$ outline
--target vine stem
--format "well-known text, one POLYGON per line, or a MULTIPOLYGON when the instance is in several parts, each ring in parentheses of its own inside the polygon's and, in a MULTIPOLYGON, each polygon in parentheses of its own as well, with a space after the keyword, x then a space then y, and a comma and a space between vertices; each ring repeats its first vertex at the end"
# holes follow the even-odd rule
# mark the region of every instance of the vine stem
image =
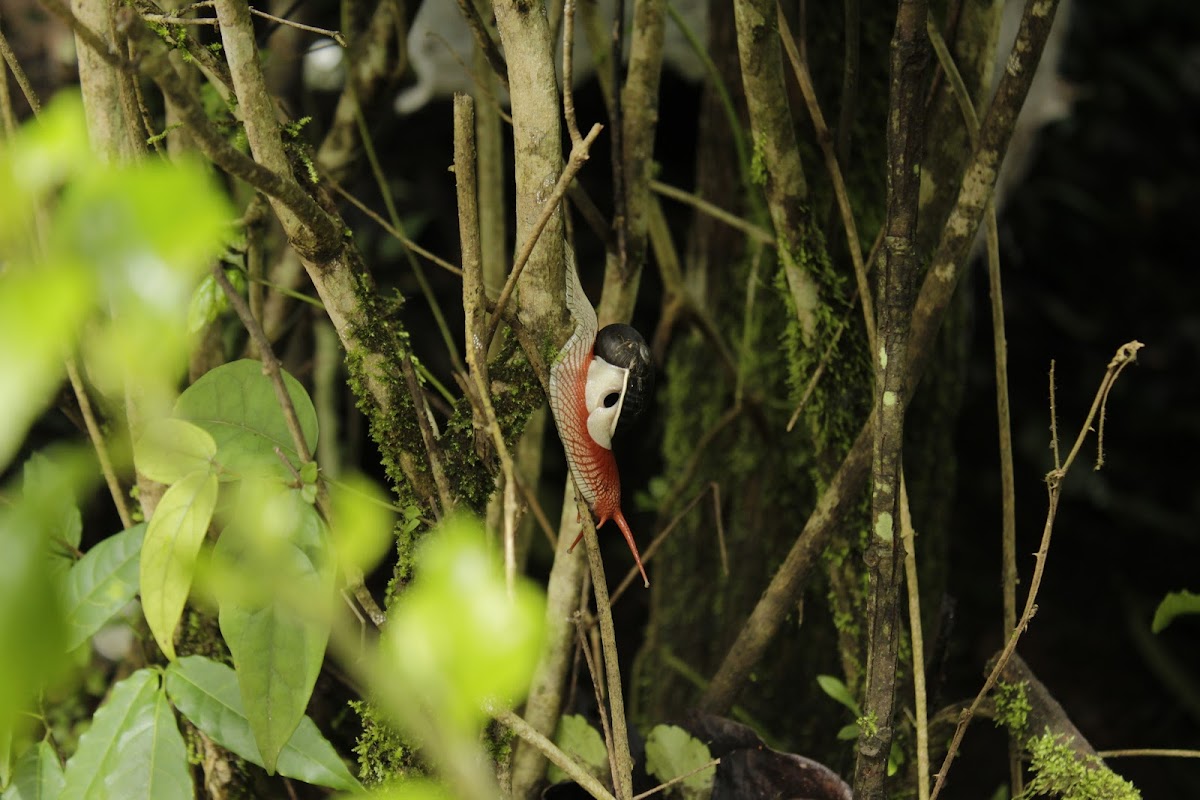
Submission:
MULTIPOLYGON (((1002 671, 1015 651, 1017 643, 1037 610, 1035 601, 1042 581, 1061 492, 1061 484, 1079 452, 1101 407, 1105 403, 1115 381, 1125 367, 1136 361, 1137 353, 1144 345, 1135 340, 1121 346, 1110 361, 1087 416, 1065 461, 1047 474, 1048 508, 1041 541, 1035 557, 1035 566, 1023 612, 984 683, 971 704, 961 715, 953 737, 937 776, 930 800, 936 800, 940 793, 952 760, 956 756, 967 728, 987 695, 995 685, 1002 671)), ((1057 433, 1052 444, 1057 452, 1057 433)))

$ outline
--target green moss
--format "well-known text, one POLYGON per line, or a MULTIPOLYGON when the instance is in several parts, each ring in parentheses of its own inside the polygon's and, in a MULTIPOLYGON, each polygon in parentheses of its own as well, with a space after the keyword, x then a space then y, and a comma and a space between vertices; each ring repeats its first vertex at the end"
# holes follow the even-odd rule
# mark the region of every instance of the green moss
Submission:
POLYGON ((1061 800, 1141 800, 1140 792, 1130 783, 1113 772, 1096 756, 1080 754, 1071 748, 1072 737, 1052 734, 1048 729, 1042 736, 1031 738, 1025 745, 1032 759, 1030 767, 1034 776, 1019 798, 1029 798, 1042 796, 1063 798, 1061 800))
POLYGON ((753 149, 749 171, 749 178, 754 185, 760 187, 765 187, 768 179, 768 172, 766 161, 765 148, 762 137, 755 136, 753 144, 753 149))
POLYGON ((997 683, 993 696, 995 707, 995 724, 1004 726, 1014 737, 1021 739, 1026 735, 1028 724, 1028 715, 1031 710, 1031 706, 1027 696, 1027 681, 1013 684, 1002 682, 997 683))
POLYGON ((359 778, 367 787, 376 786, 422 774, 422 770, 413 749, 407 744, 391 724, 373 704, 363 701, 351 701, 350 705, 362 721, 363 729, 354 750, 359 762, 359 778))

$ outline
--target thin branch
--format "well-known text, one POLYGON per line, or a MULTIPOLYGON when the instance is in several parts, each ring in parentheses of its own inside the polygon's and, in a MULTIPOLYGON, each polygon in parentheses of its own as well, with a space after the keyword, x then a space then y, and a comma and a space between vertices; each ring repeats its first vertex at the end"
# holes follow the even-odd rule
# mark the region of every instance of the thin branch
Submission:
POLYGON ((1200 750, 1157 748, 1133 748, 1131 749, 1122 749, 1097 751, 1097 756, 1104 759, 1122 757, 1153 757, 1176 758, 1200 758, 1200 750))
POLYGON ((460 278, 462 277, 462 269, 419 245, 394 226, 339 184, 333 181, 326 176, 330 181, 331 188, 403 245, 407 249, 420 256, 446 271, 460 278))
POLYGON ((1043 577, 1060 496, 1062 483, 1089 432, 1101 405, 1106 399, 1116 379, 1127 366, 1136 361, 1137 353, 1144 345, 1137 341, 1132 341, 1120 347, 1109 363, 1091 407, 1068 456, 1061 466, 1051 471, 1046 477, 1048 493, 1048 508, 1041 541, 1035 557, 1035 566, 1023 612, 980 690, 971 704, 962 714, 936 779, 930 800, 937 800, 952 762, 960 747, 967 728, 987 695, 991 691, 1015 650, 1017 644, 1037 609, 1035 602, 1043 577))
POLYGON ((633 764, 630 748, 616 638, 606 577, 595 526, 592 519, 590 510, 576 491, 576 504, 583 523, 583 530, 592 582, 603 652, 616 759, 614 768, 618 779, 614 784, 618 800, 629 800, 632 796, 632 776, 633 764))
POLYGON ((815 132, 818 144, 823 154, 842 221, 864 315, 864 321, 870 353, 877 353, 875 314, 856 223, 832 136, 824 117, 805 61, 800 56, 781 3, 777 8, 777 21, 781 39, 807 107, 815 132))
POLYGON ((615 800, 612 794, 608 792, 600 782, 573 759, 560 749, 550 740, 533 728, 524 720, 511 711, 506 711, 496 715, 497 720, 508 727, 520 738, 537 748, 546 758, 557 766, 590 795, 598 800, 615 800))
POLYGON ((134 524, 123 489, 113 467, 105 439, 94 414, 91 403, 74 358, 69 358, 66 363, 67 374, 82 414, 89 437, 95 450, 107 486, 124 528, 129 530, 134 524))
POLYGON ((559 204, 575 176, 589 158, 589 148, 604 127, 597 122, 578 145, 572 147, 569 159, 551 193, 545 201, 543 210, 514 261, 513 267, 496 302, 494 311, 486 332, 485 343, 489 345, 494 336, 499 320, 516 285, 517 280, 530 258, 541 234, 552 217, 558 210, 559 204))
POLYGON ((677 784, 682 782, 695 775, 708 769, 717 767, 721 762, 721 758, 715 758, 710 761, 659 785, 647 791, 634 796, 632 800, 641 800, 663 791, 677 784))
POLYGON ((273 15, 250 6, 249 10, 251 14, 264 18, 282 25, 327 37, 331 39, 344 49, 348 47, 347 42, 341 32, 303 24, 273 15))
POLYGON ((40 103, 37 95, 20 64, 6 37, 0 32, 0 54, 7 65, 35 116, 40 112, 40 103))
POLYGON ((772 247, 777 247, 777 241, 771 232, 749 221, 745 220, 694 194, 679 189, 657 180, 650 180, 650 187, 657 193, 688 205, 717 220, 744 233, 754 241, 772 247))
POLYGON ((507 90, 508 87, 508 68, 500 49, 487 30, 472 0, 457 0, 460 10, 471 31, 477 46, 481 49, 493 72, 507 90))
POLYGON ((270 343, 245 301, 225 276, 223 267, 218 263, 212 265, 212 273, 259 351, 264 371, 269 377, 297 453, 302 463, 312 462, 312 453, 308 446, 292 400, 282 376, 280 363, 274 354, 270 343))
POLYGON ((586 628, 581 611, 577 610, 573 616, 576 638, 577 652, 581 653, 587 669, 593 689, 605 744, 612 782, 615 787, 620 783, 616 771, 616 757, 612 732, 604 702, 602 683, 597 673, 597 667, 586 634, 586 628))
POLYGON ((911 651, 911 664, 914 694, 918 784, 918 800, 929 800, 930 784, 929 727, 925 669, 924 644, 920 602, 919 577, 916 558, 915 537, 905 477, 901 473, 900 513, 901 533, 905 553, 904 562, 910 629, 911 651))

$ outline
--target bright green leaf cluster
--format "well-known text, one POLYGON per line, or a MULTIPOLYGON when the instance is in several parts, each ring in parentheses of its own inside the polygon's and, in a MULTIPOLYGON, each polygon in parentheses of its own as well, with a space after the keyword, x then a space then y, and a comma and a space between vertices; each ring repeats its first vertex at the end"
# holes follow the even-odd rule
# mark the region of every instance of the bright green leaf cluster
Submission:
POLYGON ((1071 748, 1071 738, 1053 734, 1048 730, 1041 736, 1032 738, 1025 744, 1031 758, 1030 768, 1033 777, 1019 797, 1030 798, 1041 796, 1057 797, 1063 800, 1140 800, 1141 794, 1132 784, 1113 772, 1096 756, 1082 755, 1071 748))

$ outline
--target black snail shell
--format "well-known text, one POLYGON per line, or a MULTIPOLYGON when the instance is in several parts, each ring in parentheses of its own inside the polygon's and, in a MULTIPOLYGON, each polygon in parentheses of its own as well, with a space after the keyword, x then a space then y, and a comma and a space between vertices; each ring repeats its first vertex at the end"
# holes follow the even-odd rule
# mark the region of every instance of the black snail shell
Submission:
MULTIPOLYGON (((594 356, 616 367, 629 370, 629 376, 623 404, 616 428, 617 432, 626 432, 650 404, 654 383, 654 370, 650 351, 640 333, 629 325, 617 323, 609 325, 599 331, 594 344, 594 356)), ((619 398, 614 394, 604 400, 606 405, 615 404, 619 398)))

